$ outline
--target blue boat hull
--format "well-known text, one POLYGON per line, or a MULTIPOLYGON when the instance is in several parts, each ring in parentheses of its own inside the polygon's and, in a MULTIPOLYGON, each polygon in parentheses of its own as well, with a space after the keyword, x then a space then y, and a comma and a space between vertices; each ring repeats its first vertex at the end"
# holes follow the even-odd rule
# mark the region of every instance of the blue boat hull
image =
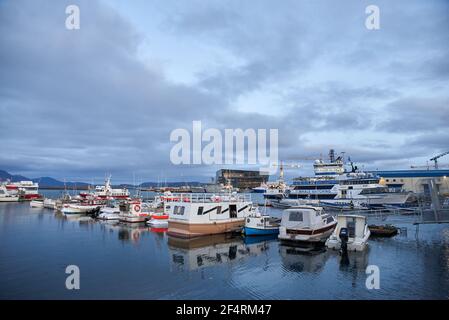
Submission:
POLYGON ((244 234, 248 236, 265 235, 274 235, 279 234, 279 228, 275 229, 259 229, 247 227, 244 227, 244 234))

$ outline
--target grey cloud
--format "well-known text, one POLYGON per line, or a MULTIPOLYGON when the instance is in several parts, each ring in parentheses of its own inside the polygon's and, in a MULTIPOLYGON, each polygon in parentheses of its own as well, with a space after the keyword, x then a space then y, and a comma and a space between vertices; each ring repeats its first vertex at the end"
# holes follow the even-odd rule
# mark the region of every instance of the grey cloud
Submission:
POLYGON ((385 109, 390 118, 382 123, 379 124, 377 128, 383 130, 394 132, 401 132, 418 133, 424 131, 430 131, 435 132, 440 129, 447 132, 449 119, 449 98, 404 98, 395 101, 387 105, 385 109))
POLYGON ((447 3, 438 1, 434 3, 380 1, 382 29, 375 34, 364 29, 364 9, 368 1, 349 1, 343 5, 325 1, 244 1, 214 1, 164 2, 159 5, 166 16, 162 28, 181 40, 207 44, 228 55, 236 64, 217 64, 215 68, 201 70, 198 83, 189 85, 174 84, 154 61, 144 63, 139 57, 139 50, 147 35, 138 33, 133 21, 124 18, 102 1, 10 1, 0 3, 0 113, 1 143, 0 168, 31 175, 53 175, 60 178, 103 176, 104 172, 112 172, 117 179, 129 179, 133 174, 152 180, 161 175, 175 179, 208 176, 219 167, 171 166, 168 157, 170 148, 169 133, 176 128, 190 128, 192 120, 202 120, 205 126, 220 128, 279 128, 281 158, 292 159, 326 152, 329 147, 344 149, 359 160, 373 165, 405 163, 406 159, 431 153, 444 147, 443 137, 447 137, 448 101, 446 95, 448 39, 447 3), (278 98, 277 117, 258 112, 240 112, 232 108, 232 102, 242 95, 271 89, 278 98), (385 141, 373 141, 365 132, 358 146, 337 146, 331 141, 305 141, 304 135, 319 132, 343 132, 352 135, 367 129, 386 133, 385 141), (78 32, 65 30, 65 5, 80 4, 83 24, 78 32), (326 70, 326 66, 337 66, 349 73, 360 73, 359 79, 329 72, 329 79, 309 83, 317 71, 326 70), (412 137, 404 145, 390 142, 387 135, 392 132, 412 137), (428 94, 414 92, 417 86, 428 94), (432 98, 428 93, 439 87, 432 98), (359 83, 368 78, 371 84, 359 83), (435 138, 430 134, 436 130, 435 138))

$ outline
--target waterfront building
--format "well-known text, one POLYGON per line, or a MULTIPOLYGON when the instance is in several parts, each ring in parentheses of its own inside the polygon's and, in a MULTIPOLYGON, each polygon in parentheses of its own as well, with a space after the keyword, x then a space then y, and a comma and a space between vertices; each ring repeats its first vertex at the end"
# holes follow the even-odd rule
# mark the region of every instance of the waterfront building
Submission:
POLYGON ((372 173, 377 175, 381 178, 380 183, 392 188, 401 188, 407 191, 411 191, 415 193, 423 193, 425 194, 430 192, 430 187, 432 179, 435 184, 440 195, 445 196, 449 196, 449 170, 444 170, 430 169, 428 170, 386 170, 372 171, 372 173))
POLYGON ((243 190, 255 188, 268 181, 269 175, 259 171, 260 170, 241 170, 225 169, 221 169, 216 172, 216 183, 225 185, 229 184, 238 189, 243 190))

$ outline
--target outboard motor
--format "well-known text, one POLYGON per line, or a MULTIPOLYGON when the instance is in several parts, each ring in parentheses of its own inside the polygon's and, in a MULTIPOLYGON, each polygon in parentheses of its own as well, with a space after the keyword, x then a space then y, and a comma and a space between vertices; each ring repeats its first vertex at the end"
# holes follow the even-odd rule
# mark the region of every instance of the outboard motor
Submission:
POLYGON ((347 244, 349 236, 348 233, 348 229, 346 228, 341 228, 339 233, 339 237, 341 242, 341 253, 342 257, 341 260, 341 264, 348 265, 349 263, 349 261, 347 249, 347 244))

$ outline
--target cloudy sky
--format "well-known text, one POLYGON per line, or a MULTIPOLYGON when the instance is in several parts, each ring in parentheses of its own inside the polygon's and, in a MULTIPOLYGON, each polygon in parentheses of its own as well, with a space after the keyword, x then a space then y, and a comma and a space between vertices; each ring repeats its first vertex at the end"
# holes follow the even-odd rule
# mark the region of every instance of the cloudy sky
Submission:
POLYGON ((201 120, 205 128, 279 128, 279 155, 282 160, 304 164, 303 170, 289 170, 289 175, 310 173, 310 162, 304 159, 326 155, 330 147, 344 152, 367 169, 408 168, 412 165, 424 165, 431 156, 449 149, 449 1, 362 1, 255 0, 241 1, 188 1, 104 0, 37 1, 1 0, 0 8, 0 169, 33 177, 44 176, 82 180, 102 179, 106 172, 113 173, 114 182, 167 180, 171 181, 194 180, 206 181, 222 166, 174 165, 170 164, 170 132, 177 128, 191 129, 193 120, 201 120), (67 30, 65 9, 70 3, 80 7, 80 30, 67 30), (380 30, 367 30, 365 7, 375 3, 380 9, 380 30))

